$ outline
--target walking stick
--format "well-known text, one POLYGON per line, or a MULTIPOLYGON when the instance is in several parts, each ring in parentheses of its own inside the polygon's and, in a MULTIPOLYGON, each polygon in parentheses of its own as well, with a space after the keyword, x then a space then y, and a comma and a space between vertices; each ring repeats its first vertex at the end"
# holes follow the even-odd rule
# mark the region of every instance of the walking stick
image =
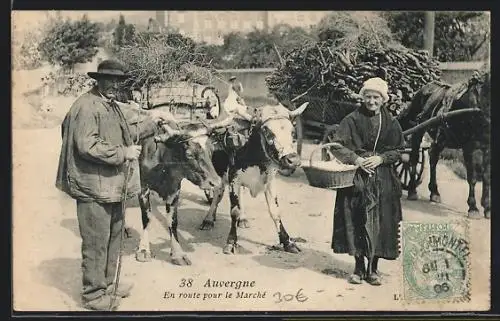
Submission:
POLYGON ((116 299, 116 293, 119 285, 121 270, 122 263, 123 247, 123 236, 125 232, 125 219, 126 197, 127 193, 128 181, 129 176, 132 162, 128 160, 127 166, 127 170, 125 176, 125 182, 122 197, 121 207, 121 211, 123 216, 120 237, 120 242, 119 255, 115 282, 109 308, 111 312, 116 299))
MULTIPOLYGON (((126 200, 128 189, 128 179, 129 179, 132 161, 127 161, 124 185, 122 194, 121 209, 122 217, 123 215, 120 237, 120 241, 119 256, 117 264, 117 270, 115 278, 115 282, 111 299, 108 311, 112 311, 116 298, 116 294, 119 284, 121 271, 123 251, 123 238, 125 231, 125 220, 126 200)), ((139 144, 139 126, 137 129, 137 135, 135 144, 139 144)), ((140 110, 138 110, 138 114, 140 115, 140 110)))

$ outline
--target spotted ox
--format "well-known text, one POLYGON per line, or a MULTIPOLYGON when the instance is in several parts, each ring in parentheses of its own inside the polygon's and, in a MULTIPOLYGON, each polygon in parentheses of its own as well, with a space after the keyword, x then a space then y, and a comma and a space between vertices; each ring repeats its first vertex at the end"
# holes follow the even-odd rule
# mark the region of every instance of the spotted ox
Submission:
POLYGON ((251 121, 238 120, 237 127, 249 130, 248 141, 237 150, 219 149, 212 151, 212 160, 219 175, 224 177, 222 185, 214 190, 214 194, 210 208, 200 228, 207 229, 213 227, 216 219, 216 211, 224 193, 226 180, 229 186, 231 225, 226 244, 223 252, 227 254, 236 253, 237 247, 237 227, 247 227, 248 222, 243 211, 241 200, 241 188, 247 189, 250 195, 255 198, 259 194, 264 193, 269 213, 274 223, 279 237, 279 241, 287 252, 298 253, 300 250, 290 238, 281 220, 278 198, 275 184, 276 174, 279 169, 291 169, 300 166, 300 158, 294 147, 292 135, 293 125, 293 119, 304 111, 309 103, 305 103, 294 111, 290 111, 281 105, 273 106, 265 106, 259 109, 251 121))
POLYGON ((209 143, 209 130, 203 124, 189 124, 180 131, 178 129, 170 130, 166 133, 154 137, 143 142, 141 156, 139 160, 142 190, 139 196, 139 202, 141 210, 143 228, 138 249, 136 253, 136 259, 141 262, 150 261, 151 257, 149 235, 151 210, 150 195, 151 190, 156 191, 166 204, 167 225, 171 241, 171 258, 173 263, 179 265, 190 265, 191 261, 182 250, 177 236, 178 214, 178 206, 182 180, 187 179, 204 190, 221 184, 221 180, 215 171, 210 156, 208 147, 209 143))

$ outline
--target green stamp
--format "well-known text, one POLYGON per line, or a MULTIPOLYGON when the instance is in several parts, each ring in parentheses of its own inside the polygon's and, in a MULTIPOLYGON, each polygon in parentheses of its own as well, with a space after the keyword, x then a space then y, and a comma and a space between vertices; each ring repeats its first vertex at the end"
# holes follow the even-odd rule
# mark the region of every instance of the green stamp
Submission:
POLYGON ((403 276, 402 285, 402 300, 409 301, 425 301, 464 302, 470 300, 470 251, 468 237, 468 222, 464 221, 440 223, 423 223, 401 222, 401 240, 403 276))

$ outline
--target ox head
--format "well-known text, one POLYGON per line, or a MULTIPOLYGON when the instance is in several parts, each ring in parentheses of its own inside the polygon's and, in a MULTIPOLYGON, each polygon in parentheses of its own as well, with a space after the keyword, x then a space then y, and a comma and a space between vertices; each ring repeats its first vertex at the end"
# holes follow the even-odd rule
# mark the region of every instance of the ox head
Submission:
POLYGON ((200 124, 190 124, 182 129, 173 129, 167 125, 163 124, 165 133, 154 137, 154 142, 164 144, 168 149, 168 161, 176 164, 184 177, 202 189, 209 189, 218 186, 222 183, 220 178, 216 172, 212 162, 210 150, 211 142, 209 138, 210 130, 200 124))
POLYGON ((292 169, 300 166, 300 158, 293 143, 293 131, 294 127, 293 123, 295 118, 304 112, 309 103, 307 102, 296 109, 292 111, 280 104, 273 106, 265 106, 258 111, 255 117, 255 121, 259 130, 261 137, 261 143, 265 152, 270 159, 284 169, 292 169))

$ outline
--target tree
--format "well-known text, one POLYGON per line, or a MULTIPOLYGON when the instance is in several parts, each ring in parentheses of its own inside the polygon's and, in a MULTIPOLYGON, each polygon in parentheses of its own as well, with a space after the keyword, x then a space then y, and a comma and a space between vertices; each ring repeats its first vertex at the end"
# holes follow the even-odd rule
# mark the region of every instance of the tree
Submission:
POLYGON ((279 60, 274 50, 274 45, 278 40, 275 34, 259 30, 253 30, 247 34, 246 38, 247 42, 247 50, 240 52, 241 54, 238 67, 249 68, 261 68, 274 67, 279 64, 279 60))
MULTIPOLYGON (((434 55, 441 61, 467 61, 471 60, 482 46, 489 45, 490 39, 490 21, 489 14, 485 12, 462 12, 438 11, 435 15, 435 24, 434 55)), ((424 12, 413 11, 409 12, 405 12, 390 11, 381 14, 387 19, 389 27, 397 40, 399 40, 406 47, 414 49, 423 49, 424 12)))
POLYGON ((298 47, 318 42, 318 38, 316 34, 308 32, 307 30, 301 27, 293 27, 287 24, 280 24, 275 26, 271 32, 276 40, 277 41, 276 45, 285 53, 286 53, 298 47))
POLYGON ((223 38, 223 44, 221 50, 221 57, 225 64, 226 68, 237 68, 239 65, 239 61, 242 53, 248 51, 248 43, 244 35, 240 32, 231 32, 224 35, 223 38))
POLYGON ((209 44, 203 43, 196 46, 196 52, 201 55, 204 56, 204 60, 210 63, 211 66, 216 69, 226 69, 226 63, 223 59, 223 47, 219 45, 209 44))
POLYGON ((41 33, 39 28, 35 28, 31 30, 24 31, 20 31, 17 23, 12 23, 12 65, 15 70, 28 70, 40 67, 42 60, 40 53, 38 49, 41 33))
POLYGON ((136 30, 134 25, 132 24, 127 24, 124 30, 123 41, 125 45, 133 43, 136 35, 136 30))
POLYGON ((124 16, 120 14, 118 24, 113 33, 114 43, 113 41, 114 46, 118 48, 122 47, 124 40, 125 31, 126 25, 125 21, 124 16))
POLYGON ((68 19, 55 22, 48 30, 39 46, 39 50, 43 58, 53 65, 59 65, 66 71, 72 71, 75 64, 80 63, 90 62, 98 52, 99 34, 100 31, 97 24, 89 21, 85 14, 80 20, 72 21, 68 19))
POLYGON ((112 20, 108 22, 105 26, 104 31, 108 32, 112 32, 117 26, 117 23, 115 19, 110 19, 112 20))

